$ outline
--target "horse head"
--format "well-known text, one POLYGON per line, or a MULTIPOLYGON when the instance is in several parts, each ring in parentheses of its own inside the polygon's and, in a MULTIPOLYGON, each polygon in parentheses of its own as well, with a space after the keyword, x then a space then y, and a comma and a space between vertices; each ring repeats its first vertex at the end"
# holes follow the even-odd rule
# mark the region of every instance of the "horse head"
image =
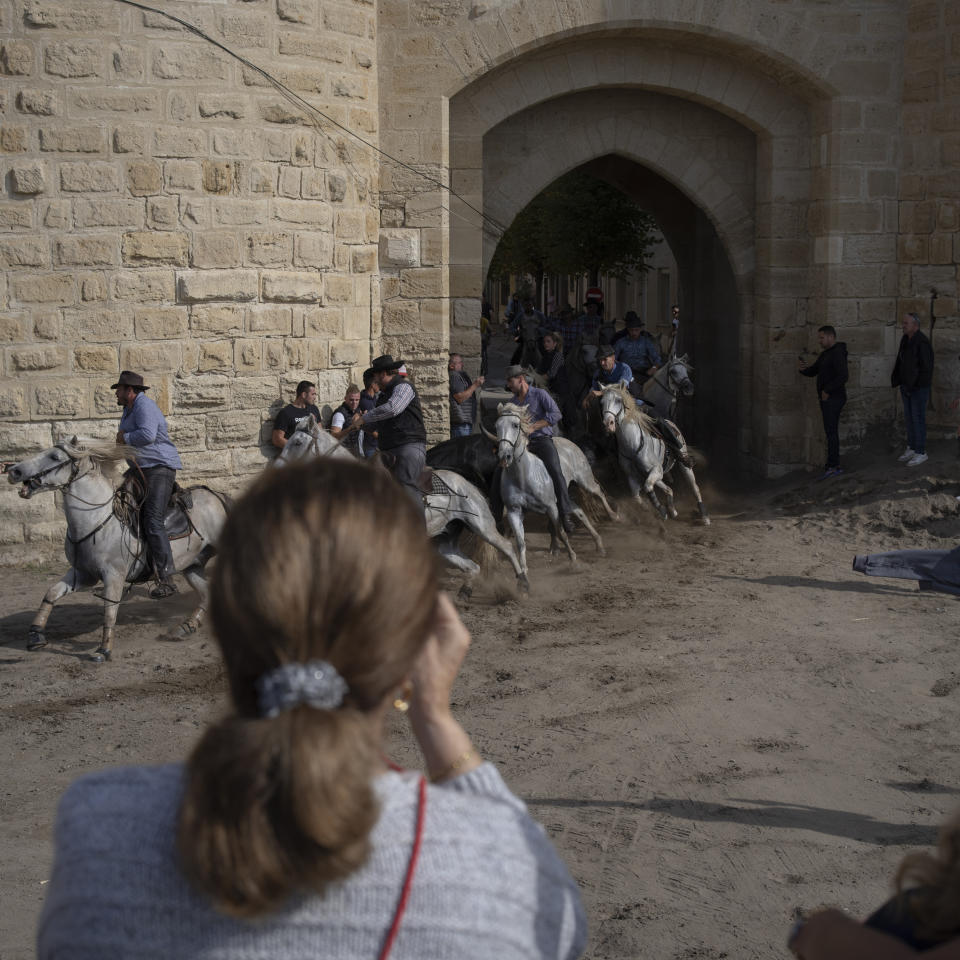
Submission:
POLYGON ((693 369, 686 355, 682 356, 671 358, 668 364, 668 374, 671 385, 678 392, 687 397, 694 395, 694 386, 688 373, 693 369))
POLYGON ((609 433, 614 433, 625 411, 623 395, 627 388, 625 380, 617 384, 604 385, 600 401, 601 414, 604 427, 609 433))
POLYGON ((274 466, 279 467, 309 457, 314 446, 317 433, 321 429, 314 416, 310 414, 304 419, 300 421, 273 462, 274 466))
POLYGON ((529 413, 526 409, 510 403, 500 403, 497 408, 498 417, 496 423, 498 449, 497 454, 501 468, 506 469, 525 452, 529 425, 529 413))
POLYGON ((21 483, 21 488, 18 492, 21 498, 29 499, 39 491, 61 489, 68 486, 80 476, 98 468, 97 461, 104 459, 116 462, 135 458, 135 451, 112 443, 73 436, 69 439, 62 439, 55 446, 7 468, 6 473, 9 484, 21 483), (81 474, 83 462, 90 464, 88 470, 81 474))

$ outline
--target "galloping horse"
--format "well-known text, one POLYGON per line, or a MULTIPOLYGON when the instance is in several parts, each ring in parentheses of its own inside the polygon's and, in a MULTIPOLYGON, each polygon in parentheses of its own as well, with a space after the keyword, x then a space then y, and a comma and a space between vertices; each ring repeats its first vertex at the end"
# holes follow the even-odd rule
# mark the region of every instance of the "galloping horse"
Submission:
MULTIPOLYGON (((531 422, 529 408, 511 403, 500 403, 498 407, 497 431, 498 455, 502 469, 500 483, 507 519, 515 538, 522 568, 527 571, 526 553, 522 513, 525 508, 547 515, 551 526, 551 553, 555 552, 558 534, 572 562, 577 559, 567 535, 560 524, 553 483, 542 461, 527 451, 527 438, 531 422)), ((600 498, 610 518, 617 519, 617 515, 610 506, 594 477, 584 453, 573 443, 562 438, 554 439, 564 478, 568 485, 573 482, 600 498)), ((574 506, 572 512, 593 537, 599 554, 606 554, 599 534, 581 509, 574 506)))
POLYGON ((662 428, 671 432, 677 447, 677 453, 656 433, 655 422, 642 409, 637 407, 626 386, 622 383, 605 386, 600 399, 601 412, 605 429, 616 436, 620 464, 626 476, 632 495, 638 500, 642 489, 662 519, 678 516, 673 504, 673 491, 662 479, 674 466, 681 470, 693 491, 704 525, 710 522, 687 452, 686 443, 679 429, 669 420, 663 421, 662 428), (664 494, 667 500, 666 509, 655 495, 657 488, 664 494))
POLYGON ((646 406, 650 406, 657 416, 673 418, 679 395, 689 397, 694 395, 694 386, 689 375, 693 368, 685 354, 679 357, 671 356, 644 384, 641 391, 641 398, 646 406))
MULTIPOLYGON (((507 557, 514 569, 521 590, 527 592, 529 588, 526 569, 522 567, 510 542, 498 533, 495 522, 486 499, 479 489, 463 477, 449 470, 433 470, 430 476, 430 486, 424 493, 425 520, 428 534, 435 542, 438 552, 451 565, 467 576, 459 591, 461 596, 468 597, 472 594, 472 581, 480 571, 480 566, 460 550, 459 537, 465 527, 507 557)), ((353 457, 340 443, 320 429, 312 416, 297 427, 274 462, 276 466, 321 456, 353 457)))
MULTIPOLYGON (((62 490, 67 526, 65 551, 72 568, 47 592, 29 630, 27 650, 38 650, 48 643, 43 631, 55 603, 67 594, 103 583, 104 616, 102 640, 91 658, 98 663, 111 658, 117 611, 127 585, 147 580, 151 573, 144 542, 139 532, 135 505, 127 516, 124 501, 101 468, 101 463, 119 465, 132 456, 131 447, 74 437, 7 469, 8 482, 22 484, 19 495, 26 500, 43 490, 62 490)), ((207 585, 202 571, 213 553, 227 512, 227 500, 205 487, 190 488, 192 507, 186 511, 186 534, 170 541, 176 571, 182 572, 192 588, 199 594, 200 602, 194 613, 179 627, 181 637, 195 632, 201 623, 207 600, 207 585)))

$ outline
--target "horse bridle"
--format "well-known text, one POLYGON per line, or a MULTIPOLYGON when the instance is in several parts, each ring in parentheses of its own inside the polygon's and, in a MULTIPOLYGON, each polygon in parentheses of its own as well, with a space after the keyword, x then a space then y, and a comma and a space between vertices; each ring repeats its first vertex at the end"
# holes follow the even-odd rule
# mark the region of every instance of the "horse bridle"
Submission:
MULTIPOLYGON (((664 390, 675 400, 679 399, 679 386, 675 386, 675 381, 670 371, 674 365, 679 365, 684 366, 677 360, 668 360, 668 362, 659 368, 651 379, 662 389, 664 390), (666 371, 666 383, 662 382, 659 378, 661 371, 666 371)), ((689 376, 685 379, 689 382, 689 376)))
POLYGON ((516 439, 511 441, 503 440, 498 437, 498 442, 509 442, 513 450, 515 459, 519 459, 526 451, 526 443, 520 443, 523 435, 521 422, 521 418, 515 414, 505 414, 504 419, 508 418, 517 422, 517 434, 516 439))

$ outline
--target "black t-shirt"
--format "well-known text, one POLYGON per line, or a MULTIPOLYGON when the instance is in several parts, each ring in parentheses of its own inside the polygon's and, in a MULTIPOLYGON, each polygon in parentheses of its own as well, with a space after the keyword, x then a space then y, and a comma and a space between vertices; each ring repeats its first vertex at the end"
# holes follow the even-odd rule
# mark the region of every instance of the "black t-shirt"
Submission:
POLYGON ((284 430, 284 435, 287 440, 299 423, 312 414, 319 423, 321 419, 320 410, 314 405, 308 405, 304 408, 298 407, 293 404, 289 404, 277 414, 274 423, 274 430, 284 430))

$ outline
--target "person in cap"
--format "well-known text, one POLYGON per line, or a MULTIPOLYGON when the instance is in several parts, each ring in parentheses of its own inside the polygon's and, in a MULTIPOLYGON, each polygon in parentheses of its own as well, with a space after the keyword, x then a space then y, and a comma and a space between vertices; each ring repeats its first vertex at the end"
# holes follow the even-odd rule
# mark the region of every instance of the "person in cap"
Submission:
POLYGON ((116 443, 136 448, 136 460, 146 485, 141 514, 144 536, 152 559, 157 583, 149 595, 157 599, 168 597, 177 592, 173 579, 174 565, 170 544, 164 528, 164 517, 174 486, 177 470, 182 469, 182 463, 175 445, 170 440, 166 420, 156 403, 145 394, 148 388, 141 375, 125 369, 111 389, 115 390, 117 404, 123 408, 116 443))
POLYGON ((271 440, 273 446, 282 449, 285 445, 287 440, 297 427, 299 423, 312 414, 319 424, 321 420, 321 413, 315 404, 317 392, 315 384, 309 381, 303 380, 297 384, 294 401, 286 406, 276 415, 271 440))
POLYGON ((398 372, 405 362, 384 354, 372 362, 373 382, 378 386, 380 393, 375 408, 365 413, 356 412, 353 420, 365 428, 375 425, 378 432, 378 444, 385 463, 394 477, 422 510, 422 498, 418 483, 425 466, 426 450, 426 434, 422 410, 417 393, 409 379, 401 377, 398 372))
MULTIPOLYGON (((506 389, 513 394, 512 403, 529 408, 531 419, 530 432, 528 436, 528 450, 542 460, 553 483, 561 524, 567 533, 572 532, 572 508, 567 483, 563 475, 559 458, 553 440, 553 428, 561 419, 561 413, 556 403, 547 391, 528 384, 522 366, 510 365, 506 372, 506 389)), ((503 507, 500 491, 500 469, 498 465, 491 484, 491 506, 494 517, 500 519, 503 507)))
POLYGON ((625 382, 629 388, 633 380, 633 375, 629 366, 625 363, 617 360, 615 356, 615 350, 612 346, 604 345, 599 348, 597 354, 599 367, 593 378, 590 390, 584 399, 583 405, 586 409, 593 399, 600 396, 604 386, 625 382))
POLYGON ((616 343, 615 354, 617 360, 628 365, 640 385, 655 373, 662 361, 660 353, 655 340, 644 331, 644 323, 635 312, 629 311, 626 316, 626 325, 627 335, 616 343))

